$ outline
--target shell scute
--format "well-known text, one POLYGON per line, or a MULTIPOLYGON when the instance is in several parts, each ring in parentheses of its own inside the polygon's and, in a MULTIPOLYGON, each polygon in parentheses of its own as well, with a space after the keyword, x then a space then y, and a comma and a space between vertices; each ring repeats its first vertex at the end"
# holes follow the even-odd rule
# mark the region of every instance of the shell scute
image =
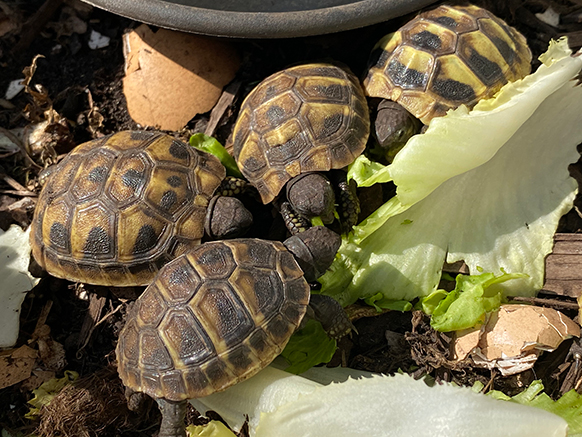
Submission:
POLYGON ((256 111, 255 115, 257 122, 257 132, 262 133, 274 128, 295 116, 299 110, 302 103, 301 99, 297 95, 290 91, 279 95, 275 96, 269 101, 269 105, 263 105, 256 111))
MULTIPOLYGON (((149 155, 153 162, 162 162, 171 163, 174 165, 190 166, 190 160, 196 161, 196 154, 194 153, 192 148, 179 141, 169 136, 165 135, 155 138, 146 149, 147 154, 149 155)), ((192 165, 196 165, 195 161, 192 165)))
POLYGON ((98 150, 94 153, 90 153, 87 158, 81 162, 77 175, 71 187, 70 192, 76 202, 81 202, 86 201, 98 196, 102 191, 109 176, 109 171, 115 158, 111 153, 103 150, 98 150))
POLYGON ((232 252, 226 244, 207 244, 200 247, 196 252, 195 256, 191 253, 188 254, 189 262, 199 272, 200 276, 206 280, 217 279, 223 279, 229 277, 234 270, 236 265, 232 252))
POLYGON ((152 254, 160 251, 162 245, 170 231, 170 226, 162 217, 151 214, 148 214, 148 209, 141 204, 136 204, 128 208, 119 212, 119 224, 118 228, 119 242, 117 250, 117 255, 120 262, 144 261, 149 259, 152 254))
POLYGON ((42 225, 43 244, 56 251, 62 253, 66 253, 70 251, 71 245, 70 233, 71 213, 65 199, 60 198, 55 200, 55 202, 47 206, 44 212, 44 219, 42 225))
POLYGON ((156 285, 151 285, 142 295, 137 306, 136 314, 140 321, 144 325, 148 325, 152 327, 157 327, 161 321, 167 309, 167 305, 164 298, 159 289, 156 285))
POLYGON ((148 184, 144 197, 149 204, 151 209, 168 215, 169 220, 174 221, 181 216, 184 210, 191 204, 194 194, 190 185, 187 171, 182 171, 178 169, 162 167, 157 167, 153 169, 152 179, 153 183, 148 184))
POLYGON ((168 393, 168 397, 171 399, 180 396, 180 394, 184 393, 186 389, 186 385, 183 379, 182 372, 176 370, 176 371, 167 372, 160 376, 160 382, 162 389, 163 393, 168 393))
POLYGON ((140 329, 140 352, 139 356, 141 365, 145 368, 156 369, 156 371, 172 370, 172 360, 170 355, 158 333, 156 331, 149 329, 140 329))
POLYGON ((58 163, 54 171, 47 181, 43 191, 46 191, 45 201, 48 201, 62 194, 69 189, 81 163, 81 156, 71 156, 71 159, 64 160, 58 163))
POLYGON ((230 284, 222 282, 204 282, 190 303, 193 312, 220 352, 239 343, 241 339, 249 335, 255 325, 247 308, 243 306, 237 294, 232 291, 230 284))
POLYGON ((167 265, 165 269, 156 277, 159 282, 159 288, 168 295, 168 301, 176 305, 180 303, 189 301, 197 291, 201 281, 199 276, 191 265, 186 257, 180 257, 167 265))
POLYGON ((351 99, 350 94, 351 83, 346 81, 347 77, 311 76, 308 75, 298 78, 296 86, 296 92, 303 97, 303 100, 310 102, 317 102, 334 103, 344 105, 348 105, 351 99))
POLYGON ((479 81, 476 76, 466 64, 457 55, 449 55, 438 58, 431 85, 431 91, 438 96, 440 100, 458 103, 458 104, 465 103, 468 105, 475 104, 479 96, 485 92, 486 86, 479 81))
POLYGON ((128 320, 124 328, 124 336, 119 339, 120 349, 122 352, 123 363, 133 366, 137 366, 139 362, 139 329, 136 325, 136 319, 128 319, 128 320))
POLYGON ((459 36, 458 55, 483 84, 489 87, 507 83, 507 74, 510 69, 508 64, 504 60, 492 41, 479 31, 459 36))
POLYGON ((116 222, 116 216, 109 209, 106 205, 99 201, 95 201, 90 203, 79 205, 72 216, 71 229, 75 229, 70 235, 72 255, 78 259, 87 258, 97 260, 114 260, 116 255, 115 250, 117 237, 115 232, 116 222))
POLYGON ((255 323, 260 324, 268 317, 279 309, 285 297, 281 280, 277 273, 268 269, 260 269, 256 268, 252 269, 240 267, 233 273, 229 281, 245 302, 245 306, 251 314, 255 323))
POLYGON ((431 54, 417 50, 409 46, 403 46, 397 50, 387 66, 386 73, 392 83, 396 86, 405 89, 425 90, 427 86, 434 67, 434 58, 431 54))
POLYGON ((124 207, 138 200, 142 194, 143 188, 146 184, 150 176, 152 164, 143 153, 138 155, 123 157, 117 161, 111 172, 119 177, 110 178, 106 190, 109 197, 115 202, 118 207, 124 207))
POLYGON ((419 17, 435 23, 455 31, 458 34, 476 31, 478 28, 476 17, 484 16, 480 8, 472 7, 467 8, 463 7, 455 7, 441 6, 421 14, 419 17))
POLYGON ((214 349, 208 338, 194 318, 191 312, 184 308, 182 309, 173 309, 168 312, 159 327, 160 336, 171 356, 174 367, 179 369, 192 365, 198 365, 206 361, 214 353, 214 349))
POLYGON ((234 244, 230 245, 237 261, 238 265, 245 265, 255 267, 269 268, 273 269, 276 267, 277 259, 277 255, 280 250, 285 250, 283 245, 276 242, 266 241, 254 239, 250 239, 244 244, 234 244))
POLYGON ((402 31, 403 37, 406 41, 409 41, 412 46, 419 48, 435 56, 450 54, 454 53, 457 45, 457 33, 438 24, 425 20, 412 21, 409 25, 403 27, 402 31))
POLYGON ((250 95, 251 96, 249 102, 251 106, 257 108, 261 105, 271 100, 272 98, 292 89, 293 85, 295 84, 296 78, 288 74, 282 74, 277 76, 268 78, 264 81, 264 86, 258 89, 258 91, 250 95))

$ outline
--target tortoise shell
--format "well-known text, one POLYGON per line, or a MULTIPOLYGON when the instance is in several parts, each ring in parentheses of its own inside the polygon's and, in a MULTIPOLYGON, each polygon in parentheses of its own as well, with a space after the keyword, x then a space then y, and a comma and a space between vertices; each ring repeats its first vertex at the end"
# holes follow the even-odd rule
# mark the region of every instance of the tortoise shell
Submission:
POLYGON ((467 7, 442 5, 434 9, 420 14, 396 32, 385 36, 376 46, 371 55, 370 67, 363 84, 368 96, 389 99, 397 102, 426 124, 434 117, 445 115, 448 110, 464 104, 471 109, 479 100, 491 97, 507 82, 520 79, 530 73, 532 55, 523 35, 486 10, 472 5, 467 7))
POLYGON ((331 64, 307 64, 289 68, 268 77, 252 90, 243 103, 233 131, 233 150, 235 158, 243 174, 258 190, 264 203, 270 203, 290 179, 302 173, 342 168, 353 162, 364 150, 369 133, 370 122, 366 99, 357 78, 350 72, 331 64))
POLYGON ((204 226, 207 204, 225 176, 225 169, 217 158, 187 145, 165 134, 150 132, 124 131, 79 145, 60 162, 48 178, 39 196, 32 223, 31 240, 33 255, 37 262, 53 276, 91 284, 125 286, 149 284, 161 266, 186 250, 199 245, 204 233, 204 226))
POLYGON ((309 302, 310 288, 292 254, 279 242, 254 239, 236 239, 224 241, 208 242, 174 260, 162 268, 154 281, 137 300, 128 315, 126 324, 121 332, 116 350, 119 374, 124 384, 135 391, 143 392, 153 397, 176 401, 200 397, 225 389, 253 375, 266 366, 281 352, 303 317, 309 302))

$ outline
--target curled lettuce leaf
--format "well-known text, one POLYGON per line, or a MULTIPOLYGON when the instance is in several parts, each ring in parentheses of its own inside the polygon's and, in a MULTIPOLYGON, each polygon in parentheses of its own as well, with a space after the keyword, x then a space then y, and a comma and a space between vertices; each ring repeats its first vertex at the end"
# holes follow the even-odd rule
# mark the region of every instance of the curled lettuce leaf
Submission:
POLYGON ((525 275, 511 281, 495 284, 506 295, 533 295, 543 286, 544 259, 551 251, 559 218, 572 207, 577 187, 566 168, 580 157, 575 146, 582 141, 582 88, 576 78, 582 68, 582 55, 571 56, 566 39, 551 43, 538 70, 520 81, 508 84, 492 99, 482 101, 471 111, 461 107, 433 120, 424 134, 414 136, 396 156, 392 165, 383 167, 359 157, 348 174, 361 185, 390 181, 397 185, 397 195, 381 207, 345 237, 336 260, 329 271, 321 278, 323 293, 336 297, 343 305, 381 293, 386 299, 409 300, 428 295, 437 288, 443 264, 464 260, 472 274, 503 271, 525 275))
MULTIPOLYGON (((456 280, 456 288, 450 292, 442 295, 443 290, 438 290, 425 298, 431 303, 428 305, 435 305, 435 301, 438 296, 442 298, 431 311, 431 326, 436 330, 446 332, 471 328, 484 321, 486 313, 499 308, 502 300, 501 290, 490 291, 493 285, 526 276, 522 274, 510 274, 506 273, 496 276, 492 273, 483 273, 479 275, 457 275, 456 280)), ((427 308, 423 306, 426 312, 427 308)))

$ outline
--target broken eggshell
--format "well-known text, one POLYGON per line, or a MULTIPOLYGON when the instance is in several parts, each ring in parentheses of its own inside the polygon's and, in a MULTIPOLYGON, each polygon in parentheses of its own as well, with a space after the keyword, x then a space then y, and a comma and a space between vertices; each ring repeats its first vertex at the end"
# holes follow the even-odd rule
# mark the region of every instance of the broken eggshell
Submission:
POLYGON ((218 39, 162 29, 154 33, 146 24, 124 35, 125 75, 123 82, 123 89, 127 102, 128 111, 133 120, 143 126, 151 126, 166 130, 180 130, 194 115, 210 111, 218 100, 224 86, 232 80, 240 65, 240 58, 231 45, 218 39))
POLYGON ((32 276, 28 271, 31 249, 29 239, 30 227, 25 231, 13 224, 6 232, 0 230, 0 276, 2 280, 0 284, 0 320, 0 348, 13 347, 18 338, 20 309, 27 292, 38 283, 39 279, 32 276))
POLYGON ((504 376, 512 375, 532 368, 540 354, 544 351, 553 351, 567 338, 580 336, 580 326, 558 311, 553 309, 527 305, 509 304, 500 306, 498 311, 489 314, 487 320, 481 327, 457 332, 456 337, 453 343, 454 356, 457 361, 462 361, 470 355, 476 366, 492 369, 498 368, 504 376))

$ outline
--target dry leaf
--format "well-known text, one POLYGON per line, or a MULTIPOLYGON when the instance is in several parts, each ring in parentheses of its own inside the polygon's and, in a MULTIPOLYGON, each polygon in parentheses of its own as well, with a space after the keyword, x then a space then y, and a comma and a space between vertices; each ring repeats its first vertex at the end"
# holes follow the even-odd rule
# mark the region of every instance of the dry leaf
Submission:
POLYGON ((37 326, 30 342, 36 341, 39 351, 40 358, 46 370, 61 371, 65 367, 67 363, 65 355, 65 351, 63 345, 53 340, 50 334, 51 331, 49 326, 45 324, 37 326))
POLYGON ((4 352, 0 357, 0 389, 16 384, 29 378, 37 358, 37 351, 25 345, 18 348, 4 352))
POLYGON ((38 369, 38 368, 33 370, 31 375, 27 380, 23 381, 20 387, 22 391, 31 391, 37 388, 45 382, 55 377, 56 373, 53 371, 38 369))
POLYGON ((134 120, 143 126, 152 126, 167 130, 180 130, 196 114, 208 112, 215 105, 221 94, 222 88, 231 81, 240 65, 240 59, 231 45, 217 39, 163 29, 153 33, 147 25, 143 25, 124 36, 124 49, 126 61, 126 74, 123 83, 129 113, 134 120))
POLYGON ((558 347, 562 341, 573 336, 580 337, 580 327, 570 319, 554 309, 525 305, 510 304, 501 306, 498 311, 490 314, 486 323, 480 328, 458 332, 453 345, 455 359, 460 361, 471 355, 476 365, 488 368, 499 368, 503 375, 510 375, 532 368, 541 351, 552 351, 558 347))

